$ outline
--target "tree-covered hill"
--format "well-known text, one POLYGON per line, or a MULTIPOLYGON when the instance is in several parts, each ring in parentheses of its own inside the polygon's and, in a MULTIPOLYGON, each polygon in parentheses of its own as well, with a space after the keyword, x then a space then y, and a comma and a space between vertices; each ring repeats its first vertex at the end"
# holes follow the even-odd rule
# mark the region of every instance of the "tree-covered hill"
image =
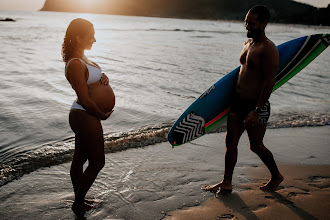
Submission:
POLYGON ((95 0, 91 1, 69 0, 46 0, 44 7, 40 10, 47 11, 78 12, 95 13, 122 15, 144 16, 177 18, 196 19, 214 19, 237 20, 243 20, 248 9, 255 5, 260 4, 267 6, 270 9, 272 17, 271 22, 299 24, 322 25, 330 25, 330 5, 326 8, 319 9, 309 5, 300 3, 290 0, 203 0, 95 0))

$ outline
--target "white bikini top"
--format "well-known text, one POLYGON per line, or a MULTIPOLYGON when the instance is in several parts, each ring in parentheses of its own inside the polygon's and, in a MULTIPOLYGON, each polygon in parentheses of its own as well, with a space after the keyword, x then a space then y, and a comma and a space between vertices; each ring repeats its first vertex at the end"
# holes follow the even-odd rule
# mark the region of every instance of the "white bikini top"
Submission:
POLYGON ((98 67, 88 64, 81 59, 79 58, 73 58, 67 62, 65 72, 67 69, 67 67, 69 63, 73 60, 77 59, 81 61, 87 67, 89 74, 88 79, 86 83, 88 85, 98 82, 101 78, 102 74, 102 71, 100 67, 98 67))

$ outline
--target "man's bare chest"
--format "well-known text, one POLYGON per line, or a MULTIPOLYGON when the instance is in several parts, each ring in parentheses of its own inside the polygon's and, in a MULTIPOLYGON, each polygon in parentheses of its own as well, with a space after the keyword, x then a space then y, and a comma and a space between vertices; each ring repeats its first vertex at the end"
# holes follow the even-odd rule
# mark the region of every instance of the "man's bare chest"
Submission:
POLYGON ((239 60, 242 66, 246 66, 250 68, 257 68, 260 64, 260 49, 257 47, 259 46, 247 44, 243 49, 240 56, 239 60))

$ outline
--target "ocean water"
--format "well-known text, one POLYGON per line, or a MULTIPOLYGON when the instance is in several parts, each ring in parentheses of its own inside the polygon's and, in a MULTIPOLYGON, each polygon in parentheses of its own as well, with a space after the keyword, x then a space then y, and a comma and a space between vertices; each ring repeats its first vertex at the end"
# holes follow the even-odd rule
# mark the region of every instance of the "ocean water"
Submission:
MULTIPOLYGON (((97 42, 93 46, 92 50, 86 53, 89 58, 98 63, 110 79, 110 83, 116 95, 116 106, 111 117, 103 123, 106 142, 106 151, 111 152, 166 141, 166 135, 173 123, 196 98, 218 80, 239 65, 238 58, 243 44, 246 39, 243 22, 172 19, 67 13, 45 12, 18 12, 0 11, 0 18, 12 17, 16 22, 0 22, 0 101, 0 186, 39 168, 63 163, 70 160, 73 151, 74 135, 68 124, 68 115, 70 107, 76 95, 64 77, 64 64, 61 59, 61 46, 66 29, 71 20, 78 17, 86 18, 94 24, 97 42)), ((272 114, 269 125, 273 128, 301 126, 325 126, 330 124, 330 49, 327 49, 307 67, 272 95, 270 100, 272 104, 272 114)), ((267 26, 267 35, 277 45, 302 36, 320 33, 330 33, 330 27, 272 24, 267 26)))

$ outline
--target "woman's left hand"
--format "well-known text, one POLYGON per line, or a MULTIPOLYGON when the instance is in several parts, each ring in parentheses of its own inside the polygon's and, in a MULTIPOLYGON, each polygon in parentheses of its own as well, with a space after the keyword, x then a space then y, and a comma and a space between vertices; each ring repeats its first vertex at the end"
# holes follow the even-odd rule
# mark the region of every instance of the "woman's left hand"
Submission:
POLYGON ((102 73, 102 76, 100 80, 102 84, 107 85, 109 85, 109 80, 107 76, 105 75, 107 74, 102 73))

